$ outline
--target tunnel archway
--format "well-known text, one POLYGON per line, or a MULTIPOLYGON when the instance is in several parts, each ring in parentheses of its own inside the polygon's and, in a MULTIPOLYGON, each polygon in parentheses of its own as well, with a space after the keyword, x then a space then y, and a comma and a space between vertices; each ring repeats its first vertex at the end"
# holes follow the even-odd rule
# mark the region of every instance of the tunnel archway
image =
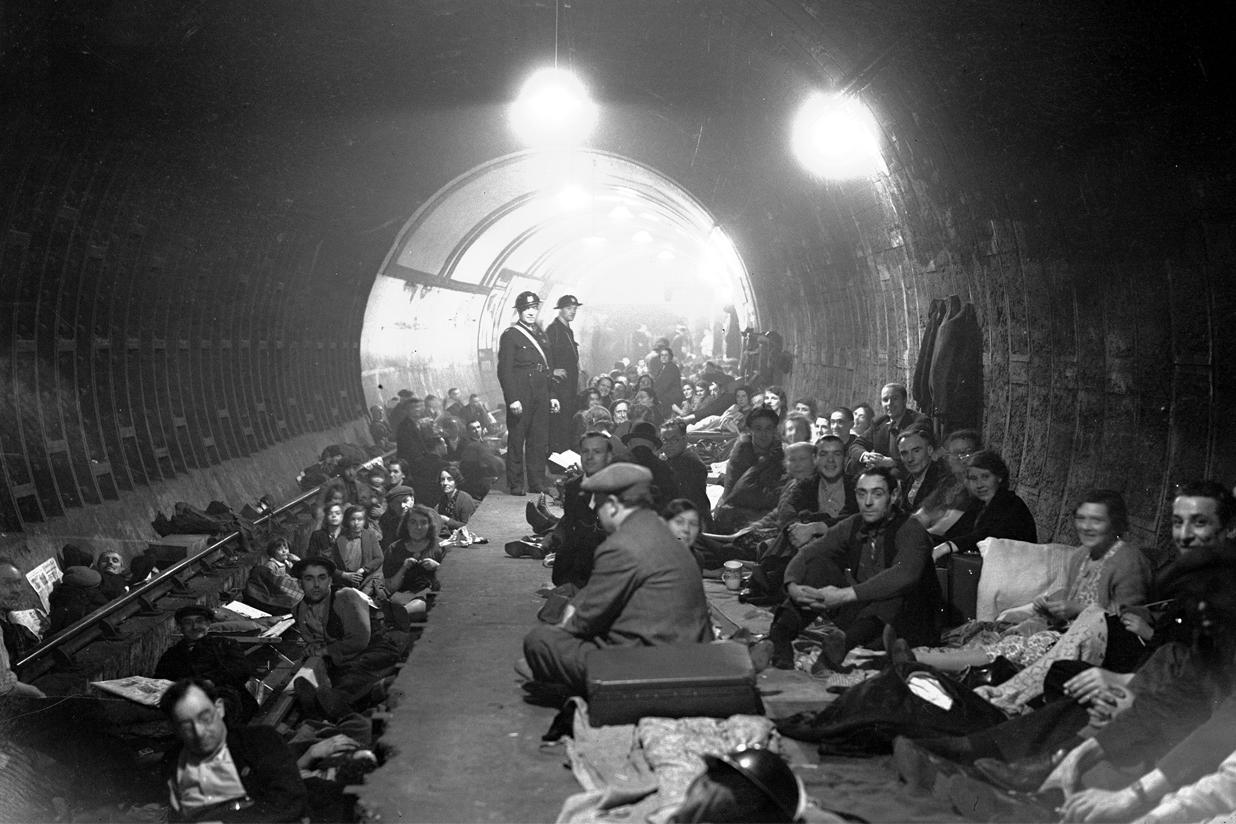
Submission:
POLYGON ((613 360, 590 348, 589 342, 613 341, 642 320, 684 318, 717 358, 729 324, 758 324, 759 315, 749 273, 732 241, 713 215, 683 186, 647 165, 608 151, 582 150, 566 156, 519 152, 484 163, 455 178, 422 204, 402 228, 373 281, 361 334, 361 357, 366 400, 379 404, 405 386, 476 388, 494 405, 501 401, 496 379, 497 337, 511 321, 515 294, 535 290, 545 301, 542 320, 548 323, 557 296, 576 293, 587 307, 574 324, 583 346, 582 366, 593 374, 613 360))

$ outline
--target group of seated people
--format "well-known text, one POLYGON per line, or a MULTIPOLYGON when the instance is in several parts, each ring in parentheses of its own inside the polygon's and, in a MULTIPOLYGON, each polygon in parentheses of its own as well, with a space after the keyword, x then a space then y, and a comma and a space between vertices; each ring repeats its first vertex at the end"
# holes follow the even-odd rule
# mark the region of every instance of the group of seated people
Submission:
MULTIPOLYGON (((253 649, 220 632, 233 617, 197 603, 179 608, 173 618, 180 637, 161 655, 151 675, 174 682, 161 704, 184 747, 168 761, 173 815, 184 820, 300 820, 311 811, 315 820, 347 820, 341 787, 359 781, 359 773, 344 780, 337 773, 374 765, 368 719, 356 716, 382 701, 397 664, 407 653, 415 628, 424 624, 438 586, 437 571, 449 548, 475 539, 466 526, 478 503, 461 490, 456 468, 444 469, 434 507, 418 502, 416 489, 406 484, 408 466, 398 458, 370 470, 338 447, 330 447, 317 466, 326 477, 312 517, 299 536, 274 535, 249 577, 244 600, 274 614, 291 613, 302 657, 322 676, 316 685, 300 677, 291 685, 304 717, 320 719, 319 725, 342 725, 355 733, 308 740, 291 748, 270 728, 250 727, 259 710, 253 649), (330 781, 314 782, 328 761, 330 781), (358 752, 369 766, 353 764, 358 752)), ((62 701, 19 679, 11 664, 38 645, 38 639, 7 617, 26 598, 26 580, 15 562, 0 558, 0 725, 35 712, 45 719, 38 725, 17 725, 13 741, 81 766, 98 762, 103 755, 89 747, 65 746, 72 730, 98 715, 98 698, 62 701)), ((68 547, 69 577, 115 575, 127 585, 121 553, 107 550, 94 559, 84 550, 68 547)), ((101 587, 92 579, 88 590, 101 587)))
MULTIPOLYGON (((975 555, 986 538, 1035 545, 1039 538, 1034 516, 1010 486, 1010 467, 971 430, 953 432, 938 441, 930 419, 907 408, 905 387, 889 383, 881 393, 885 415, 860 434, 851 408, 835 409, 821 437, 802 437, 766 404, 747 411, 718 506, 661 494, 653 468, 616 450, 627 440, 602 429, 580 437, 581 475, 568 481, 563 513, 548 538, 554 579, 570 600, 555 622, 529 632, 517 670, 532 683, 582 693, 587 683, 587 654, 610 645, 650 645, 713 640, 700 579, 735 559, 754 571, 775 609, 769 635, 749 648, 756 667, 807 668, 817 675, 841 670, 854 647, 881 649, 940 673, 955 674, 1003 659, 1010 672, 974 691, 1011 720, 965 738, 899 739, 896 759, 908 781, 923 786, 948 777, 958 812, 1013 820, 1034 813, 1034 806, 1005 808, 1001 789, 1020 792, 1065 791, 1067 799, 1040 800, 1049 820, 1058 805, 1067 820, 1185 820, 1182 810, 1229 814, 1236 806, 1236 729, 1230 715, 1236 612, 1236 549, 1226 542, 1236 528, 1236 505, 1223 485, 1203 480, 1178 487, 1171 514, 1177 560, 1155 571, 1149 554, 1130 542, 1130 516, 1121 494, 1100 488, 1083 493, 1072 514, 1078 549, 1068 551, 1066 575, 1056 586, 990 622, 971 622, 940 637, 946 612, 936 567, 955 555, 975 555), (818 651, 795 644, 809 625, 818 651)), ((678 481, 673 459, 691 451, 665 435, 685 435, 685 420, 663 422, 658 459, 678 481)))

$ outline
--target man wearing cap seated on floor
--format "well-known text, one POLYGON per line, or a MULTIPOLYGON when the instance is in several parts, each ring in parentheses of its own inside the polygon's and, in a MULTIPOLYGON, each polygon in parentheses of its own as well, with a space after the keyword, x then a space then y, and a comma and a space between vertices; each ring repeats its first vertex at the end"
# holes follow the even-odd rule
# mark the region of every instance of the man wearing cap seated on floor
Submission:
POLYGON ((351 700, 358 699, 397 663, 407 644, 407 633, 375 626, 373 614, 377 609, 369 598, 352 587, 332 587, 336 566, 329 558, 311 557, 297 562, 292 569, 292 576, 300 581, 305 596, 293 611, 297 629, 307 644, 307 655, 322 656, 334 687, 348 694, 351 700))
POLYGON ((384 551, 400 537, 398 534, 399 526, 407 512, 415 505, 415 492, 411 486, 398 485, 386 491, 386 510, 377 521, 378 529, 381 534, 380 547, 384 551))
POLYGON ((581 489, 594 495, 598 519, 609 536, 596 550, 592 575, 567 608, 562 621, 557 626, 537 626, 524 639, 524 657, 516 666, 518 672, 533 681, 564 686, 575 693, 583 694, 587 682, 586 655, 604 646, 636 646, 711 641, 712 631, 698 567, 688 548, 672 536, 663 520, 651 508, 652 473, 644 467, 628 463, 614 463, 582 482, 581 489))
POLYGON ((932 540, 924 528, 897 507, 897 485, 888 469, 878 467, 865 470, 856 481, 855 491, 859 512, 837 523, 822 536, 803 546, 788 565, 784 577, 787 599, 776 612, 769 636, 772 665, 790 670, 794 665, 793 639, 819 616, 830 620, 819 661, 837 670, 850 649, 880 639, 886 626, 913 645, 932 643, 936 637, 936 609, 941 599, 932 561, 932 540))
POLYGON ((192 678, 178 681, 166 690, 158 705, 171 722, 181 746, 169 750, 163 764, 175 819, 184 821, 265 822, 288 822, 308 819, 308 794, 295 757, 272 726, 227 725, 227 706, 209 681, 192 678))
POLYGON ((245 723, 257 712, 258 704, 245 686, 254 673, 254 667, 235 640, 209 633, 209 628, 214 619, 213 611, 206 606, 194 604, 177 609, 174 619, 183 638, 162 654, 156 667, 154 677, 174 681, 189 678, 199 678, 213 682, 227 707, 229 716, 236 723, 245 723))

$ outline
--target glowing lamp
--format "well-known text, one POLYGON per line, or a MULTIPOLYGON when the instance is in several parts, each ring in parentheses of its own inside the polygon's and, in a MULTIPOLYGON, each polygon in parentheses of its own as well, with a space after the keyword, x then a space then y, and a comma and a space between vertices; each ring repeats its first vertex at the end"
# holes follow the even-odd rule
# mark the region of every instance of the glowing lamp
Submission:
POLYGON ((881 156, 877 125, 870 111, 857 98, 841 95, 827 95, 816 91, 804 102, 794 120, 791 135, 792 150, 798 162, 812 174, 821 177, 839 179, 862 177, 887 170, 881 156))
POLYGON ((598 119, 598 110, 580 79, 568 71, 557 68, 544 68, 535 72, 524 84, 510 109, 510 124, 522 142, 531 147, 573 146, 583 143, 591 133, 598 119))

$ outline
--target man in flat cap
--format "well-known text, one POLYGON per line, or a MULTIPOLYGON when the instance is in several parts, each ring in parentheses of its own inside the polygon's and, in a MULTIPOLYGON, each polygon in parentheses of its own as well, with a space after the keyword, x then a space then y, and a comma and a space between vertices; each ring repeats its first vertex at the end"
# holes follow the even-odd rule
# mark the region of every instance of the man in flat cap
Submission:
POLYGON ((398 529, 405 515, 416 504, 414 488, 399 484, 389 489, 385 494, 386 510, 378 520, 378 528, 381 534, 380 546, 384 551, 399 538, 398 529))
POLYGON ((239 645, 234 640, 218 635, 209 635, 209 627, 213 620, 213 611, 206 606, 194 604, 179 608, 175 613, 175 622, 182 635, 182 639, 164 652, 156 666, 154 677, 174 681, 189 678, 201 678, 214 683, 232 721, 243 724, 257 712, 258 704, 245 686, 254 673, 254 667, 239 645))
POLYGON ((548 349, 551 371, 550 397, 559 401, 560 411, 550 418, 550 445, 553 452, 560 452, 573 446, 572 422, 578 406, 579 384, 579 349, 571 325, 581 304, 574 295, 566 294, 559 298, 555 306, 558 315, 545 330, 549 345, 548 349))
POLYGON ((499 341, 498 376, 507 409, 508 448, 506 466, 509 491, 513 495, 524 495, 526 490, 539 494, 546 486, 546 459, 548 454, 550 413, 559 411, 559 400, 550 398, 550 369, 549 344, 544 332, 537 323, 541 299, 534 293, 526 290, 518 295, 514 306, 519 320, 503 331, 499 341), (525 465, 528 477, 525 485, 525 465))
POLYGON ((652 474, 646 467, 620 461, 583 480, 581 488, 594 494, 598 519, 609 536, 596 550, 591 576, 565 611, 563 619, 555 626, 541 625, 531 631, 524 639, 524 659, 515 667, 522 675, 540 683, 564 685, 574 693, 583 694, 587 685, 586 656, 590 651, 608 646, 645 646, 713 640, 710 622, 699 570, 689 550, 672 536, 664 522, 651 508, 652 474))

